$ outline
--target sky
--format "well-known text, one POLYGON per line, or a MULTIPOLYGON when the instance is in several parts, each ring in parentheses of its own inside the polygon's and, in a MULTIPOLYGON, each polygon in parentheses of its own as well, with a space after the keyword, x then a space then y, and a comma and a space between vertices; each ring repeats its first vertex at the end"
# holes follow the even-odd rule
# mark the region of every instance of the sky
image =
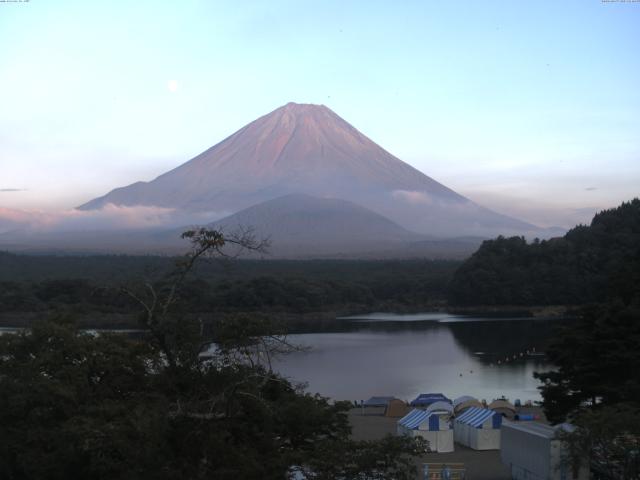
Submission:
POLYGON ((288 102, 325 104, 389 152, 435 179, 487 207, 544 226, 569 226, 589 220, 594 212, 640 195, 640 2, 581 0, 519 2, 499 1, 242 1, 56 1, 33 0, 26 2, 0 2, 0 208, 50 212, 70 209, 110 190, 140 180, 150 180, 212 146, 252 120, 288 102))

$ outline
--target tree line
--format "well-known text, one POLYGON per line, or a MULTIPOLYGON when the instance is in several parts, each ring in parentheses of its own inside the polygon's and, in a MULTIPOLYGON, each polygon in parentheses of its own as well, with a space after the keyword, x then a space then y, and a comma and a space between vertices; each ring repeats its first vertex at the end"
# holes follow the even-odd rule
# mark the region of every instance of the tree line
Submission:
MULTIPOLYGON (((228 278, 211 267, 199 268, 197 273, 183 285, 180 299, 182 311, 194 313, 208 312, 261 311, 309 312, 343 310, 377 307, 387 305, 406 308, 441 303, 446 299, 446 287, 458 263, 442 261, 419 261, 414 265, 407 261, 387 262, 354 262, 330 264, 311 262, 317 268, 305 274, 302 270, 307 262, 292 267, 287 263, 263 266, 258 262, 250 262, 257 267, 253 273, 245 272, 246 265, 240 262, 232 267, 228 278)), ((130 313, 136 306, 131 299, 120 295, 120 286, 145 276, 134 271, 113 280, 89 278, 39 278, 39 273, 28 279, 0 281, 0 312, 42 312, 54 309, 72 309, 79 313, 130 313)), ((16 269, 22 259, 17 256, 11 256, 16 269)), ((95 258, 99 266, 102 258, 95 258)))
POLYGON ((450 303, 458 305, 579 305, 604 301, 612 295, 622 296, 627 301, 634 296, 640 283, 640 199, 635 199, 616 208, 597 213, 589 226, 580 225, 569 231, 564 237, 528 243, 523 237, 500 237, 485 242, 455 273, 449 286, 448 296, 450 303))

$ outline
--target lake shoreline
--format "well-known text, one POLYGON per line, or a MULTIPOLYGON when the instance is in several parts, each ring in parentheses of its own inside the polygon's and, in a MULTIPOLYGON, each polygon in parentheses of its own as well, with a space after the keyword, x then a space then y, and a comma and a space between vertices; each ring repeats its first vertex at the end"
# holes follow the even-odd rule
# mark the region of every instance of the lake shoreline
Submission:
MULTIPOLYGON (((291 333, 307 333, 344 330, 351 317, 364 316, 372 312, 391 315, 408 315, 427 312, 455 315, 485 317, 489 319, 513 318, 550 319, 574 318, 580 306, 568 305, 534 306, 466 306, 462 307, 439 304, 409 306, 382 304, 384 305, 362 305, 309 312, 281 311, 257 311, 249 310, 206 313, 191 313, 184 316, 191 319, 201 319, 206 326, 212 327, 222 318, 236 314, 261 315, 284 324, 291 333)), ((36 312, 8 312, 0 313, 0 328, 28 328, 37 321, 58 316, 67 315, 75 320, 80 328, 95 329, 133 329, 140 328, 139 313, 99 312, 80 312, 63 310, 58 311, 36 312)))

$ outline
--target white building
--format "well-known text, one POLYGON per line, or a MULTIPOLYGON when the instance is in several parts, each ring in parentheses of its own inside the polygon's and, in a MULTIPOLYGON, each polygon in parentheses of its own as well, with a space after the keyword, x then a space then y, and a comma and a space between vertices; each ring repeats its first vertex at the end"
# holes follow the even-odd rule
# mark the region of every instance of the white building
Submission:
POLYGON ((567 463, 561 441, 556 436, 560 428, 571 428, 567 426, 553 427, 535 422, 521 423, 503 421, 501 429, 501 462, 509 467, 513 480, 587 480, 589 476, 588 462, 586 460, 575 477, 571 468, 567 463))

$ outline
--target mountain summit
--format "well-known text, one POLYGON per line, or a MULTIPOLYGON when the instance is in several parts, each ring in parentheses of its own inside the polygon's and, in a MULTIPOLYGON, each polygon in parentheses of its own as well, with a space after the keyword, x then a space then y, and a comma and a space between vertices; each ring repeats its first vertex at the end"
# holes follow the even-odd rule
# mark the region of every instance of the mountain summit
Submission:
POLYGON ((454 235, 510 233, 522 234, 536 230, 534 226, 493 212, 474 203, 390 154, 324 105, 289 103, 254 121, 191 160, 149 182, 139 182, 112 191, 79 207, 83 209, 97 209, 109 203, 120 205, 149 205, 193 211, 232 213, 262 202, 294 193, 347 200, 363 206, 385 216, 409 230, 434 235, 454 235))

